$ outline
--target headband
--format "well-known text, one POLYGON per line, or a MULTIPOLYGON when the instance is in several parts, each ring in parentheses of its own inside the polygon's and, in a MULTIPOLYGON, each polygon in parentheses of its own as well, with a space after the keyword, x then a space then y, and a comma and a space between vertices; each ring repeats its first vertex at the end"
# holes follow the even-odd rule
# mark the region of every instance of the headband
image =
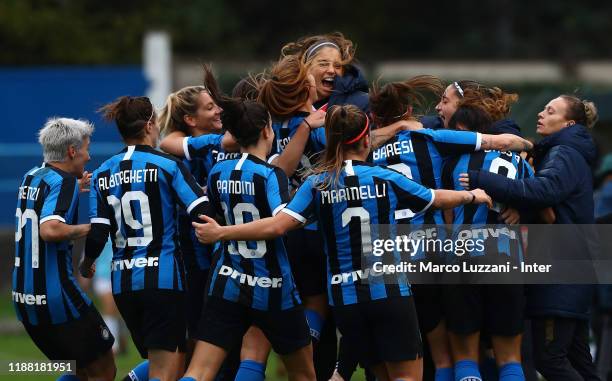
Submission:
POLYGON ((324 41, 317 44, 312 45, 310 48, 308 48, 305 54, 306 61, 308 61, 316 51, 323 47, 327 46, 331 46, 334 47, 340 51, 341 51, 340 47, 335 43, 330 41, 324 41))
POLYGON ((360 140, 365 134, 369 129, 369 119, 366 114, 366 122, 363 130, 361 131, 359 135, 352 139, 348 141, 344 142, 344 144, 349 145, 354 143, 360 140))
POLYGON ((456 89, 462 98, 464 97, 464 91, 461 87, 458 82, 454 81, 453 84, 456 89))

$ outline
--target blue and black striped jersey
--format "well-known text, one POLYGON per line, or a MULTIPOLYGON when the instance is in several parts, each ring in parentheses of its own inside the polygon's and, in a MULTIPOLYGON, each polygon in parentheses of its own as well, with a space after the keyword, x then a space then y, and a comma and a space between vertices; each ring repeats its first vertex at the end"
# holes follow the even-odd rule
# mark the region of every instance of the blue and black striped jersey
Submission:
MULTIPOLYGON (((411 294, 409 283, 405 273, 371 277, 367 271, 369 266, 362 267, 364 255, 371 253, 373 241, 377 239, 386 239, 395 235, 394 231, 397 220, 406 216, 417 216, 427 210, 434 200, 434 192, 407 178, 400 173, 390 169, 363 162, 347 160, 338 180, 338 185, 321 190, 322 175, 310 176, 299 189, 293 199, 283 211, 303 223, 310 219, 318 221, 320 230, 323 234, 327 259, 328 297, 331 305, 344 305, 397 296, 407 296, 411 294), (376 225, 387 225, 391 230, 386 236, 376 225)), ((398 265, 402 259, 396 251, 394 259, 398 265)))
POLYGON ((79 287, 73 275, 72 254, 72 245, 70 241, 50 242, 43 241, 39 234, 40 227, 45 221, 56 220, 72 225, 77 223, 78 195, 79 190, 76 177, 46 163, 41 167, 30 170, 24 177, 19 188, 16 212, 15 257, 12 284, 12 296, 18 319, 33 325, 58 324, 79 318, 84 309, 92 303, 79 287))
MULTIPOLYGON (((214 262, 211 277, 209 294, 231 301, 243 304, 257 310, 285 310, 300 304, 300 300, 295 286, 282 236, 271 240, 253 241, 229 241, 224 243, 222 255, 214 262)), ((219 163, 213 167, 208 179, 208 193, 212 207, 220 215, 224 215, 227 225, 234 225, 272 216, 279 212, 289 200, 288 181, 282 170, 267 163, 252 155, 244 153, 240 159, 228 160, 219 163)))
MULTIPOLYGON (((531 166, 515 152, 502 152, 494 150, 485 150, 453 157, 445 163, 443 173, 443 185, 444 189, 459 190, 464 189, 459 182, 459 174, 466 173, 471 170, 482 170, 503 175, 512 179, 520 179, 534 177, 534 172, 531 166)), ((498 217, 503 205, 495 203, 493 209, 488 209, 485 204, 477 205, 471 204, 459 206, 453 209, 454 214, 453 221, 455 233, 462 229, 476 229, 486 224, 491 225, 496 225, 500 223, 498 217)), ((485 252, 496 252, 503 253, 509 256, 517 256, 522 259, 522 250, 520 246, 521 238, 517 233, 506 229, 501 234, 493 233, 486 241, 485 252)), ((484 253, 473 251, 470 255, 483 255, 484 253)), ((504 230, 504 225, 498 227, 504 230)))
MULTIPOLYGON (((451 156, 475 151, 480 149, 481 135, 478 133, 462 131, 421 129, 416 131, 401 131, 382 146, 372 151, 371 156, 372 162, 378 165, 383 165, 396 170, 413 180, 429 188, 436 189, 442 188, 442 169, 444 161, 451 156)), ((431 210, 426 213, 411 220, 412 224, 444 224, 440 210, 431 210)))
MULTIPOLYGON (((197 183, 204 187, 206 186, 208 174, 214 165, 218 162, 223 160, 236 158, 240 156, 240 152, 226 152, 222 147, 223 134, 206 134, 196 137, 185 137, 183 141, 184 158, 183 162, 195 179, 197 183)), ((211 265, 213 246, 200 244, 195 235, 195 231, 191 224, 192 221, 189 215, 179 208, 178 224, 179 238, 181 250, 184 256, 187 269, 195 265, 201 270, 205 270, 209 269, 211 265)))
MULTIPOLYGON (((273 121, 272 126, 275 136, 274 142, 267 162, 271 162, 274 158, 282 153, 287 145, 295 134, 303 121, 310 113, 305 112, 298 112, 296 115, 283 121, 273 121)), ((321 142, 321 133, 324 133, 324 128, 318 128, 311 131, 309 140, 306 144, 295 174, 290 178, 292 186, 297 187, 303 182, 299 174, 304 168, 310 168, 316 159, 316 155, 325 148, 324 134, 321 142)))
POLYGON ((207 201, 201 188, 180 161, 149 146, 139 145, 126 147, 123 151, 107 160, 93 173, 90 200, 90 214, 91 224, 109 224, 113 241, 112 281, 114 294, 146 289, 165 289, 184 290, 184 270, 177 241, 176 218, 176 204, 189 212, 207 201))

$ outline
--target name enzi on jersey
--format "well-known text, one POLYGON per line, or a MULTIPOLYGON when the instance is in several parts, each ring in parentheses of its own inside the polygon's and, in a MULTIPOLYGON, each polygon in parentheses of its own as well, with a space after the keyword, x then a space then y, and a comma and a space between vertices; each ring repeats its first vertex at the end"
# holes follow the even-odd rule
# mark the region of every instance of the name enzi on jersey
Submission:
POLYGON ((100 190, 107 190, 124 184, 133 183, 154 182, 158 182, 158 172, 157 168, 149 168, 147 169, 141 169, 125 170, 106 176, 101 176, 98 180, 98 185, 100 190))
POLYGON ((18 195, 18 199, 36 201, 38 198, 40 191, 39 187, 21 186, 19 188, 18 195))

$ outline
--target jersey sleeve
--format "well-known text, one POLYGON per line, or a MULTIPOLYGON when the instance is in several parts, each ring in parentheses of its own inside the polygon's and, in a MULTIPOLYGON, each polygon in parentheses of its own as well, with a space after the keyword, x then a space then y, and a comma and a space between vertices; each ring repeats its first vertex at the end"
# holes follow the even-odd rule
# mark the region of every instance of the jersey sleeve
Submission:
POLYGON ((300 186, 290 203, 281 211, 291 216, 302 223, 304 223, 314 218, 315 204, 315 197, 316 191, 312 177, 310 177, 300 186))
POLYGON ((434 189, 429 189, 418 183, 405 177, 395 171, 391 179, 391 185, 397 198, 397 207, 395 213, 396 219, 406 218, 412 214, 417 214, 425 211, 433 204, 435 197, 434 189))
POLYGON ((275 215, 285 207, 289 201, 289 182, 284 172, 279 168, 275 167, 268 177, 266 184, 267 199, 273 216, 275 215))
POLYGON ((458 155, 461 154, 480 150, 482 134, 469 131, 459 131, 443 129, 441 130, 437 130, 413 131, 418 134, 422 133, 427 135, 432 141, 440 153, 444 156, 458 155))
POLYGON ((95 172, 91 179, 90 191, 89 198, 89 216, 91 224, 102 224, 110 226, 110 218, 111 218, 107 202, 103 199, 98 186, 97 185, 97 175, 95 172))
POLYGON ((219 134, 206 134, 196 137, 185 137, 183 140, 183 147, 184 155, 187 160, 191 160, 194 158, 205 158, 209 151, 213 149, 221 150, 222 148, 223 135, 219 134))
POLYGON ((52 184, 43 204, 40 216, 40 224, 50 220, 58 220, 64 223, 71 223, 67 219, 69 216, 69 212, 73 211, 77 208, 79 188, 76 177, 71 176, 69 177, 64 177, 52 184))
POLYGON ((312 144, 314 152, 319 152, 324 150, 326 146, 325 127, 320 127, 322 128, 317 128, 311 131, 310 136, 310 140, 312 144))
POLYGON ((208 202, 208 198, 204 194, 203 190, 197 183, 191 174, 187 169, 184 164, 180 162, 176 162, 177 167, 173 176, 171 184, 172 188, 177 199, 176 201, 190 214, 195 210, 201 208, 203 204, 208 202))

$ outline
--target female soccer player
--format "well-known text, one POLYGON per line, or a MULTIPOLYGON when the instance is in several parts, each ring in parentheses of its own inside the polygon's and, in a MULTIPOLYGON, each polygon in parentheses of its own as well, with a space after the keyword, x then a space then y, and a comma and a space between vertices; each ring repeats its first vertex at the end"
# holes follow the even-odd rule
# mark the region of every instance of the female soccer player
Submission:
MULTIPOLYGON (((588 128, 592 128, 597 120, 597 110, 594 104, 571 95, 562 95, 550 101, 539 115, 536 132, 544 138, 536 144, 534 161, 536 170, 535 177, 524 179, 510 179, 504 176, 480 170, 471 170, 460 175, 460 181, 464 187, 482 187, 490 191, 494 198, 501 202, 514 203, 537 209, 553 207, 556 224, 594 224, 592 167, 595 163, 596 149, 588 128)), ((543 284, 528 287, 526 314, 531 317, 536 368, 546 379, 557 380, 599 380, 589 350, 588 340, 589 332, 589 312, 594 290, 594 285, 554 285, 543 284)), ((584 252, 588 244, 582 236, 575 236, 572 241, 560 239, 564 246, 555 255, 563 254, 565 249, 572 249, 584 252)))
POLYGON ((309 74, 313 75, 317 90, 317 100, 314 107, 321 108, 328 108, 335 105, 353 104, 365 112, 369 112, 368 91, 368 84, 357 66, 353 65, 355 50, 352 41, 344 37, 342 33, 335 32, 327 34, 303 37, 294 42, 286 44, 281 50, 281 56, 296 55, 303 61, 308 68, 309 74))
MULTIPOLYGON (((446 322, 455 366, 454 367, 456 378, 470 377, 481 378, 478 365, 479 359, 480 334, 483 330, 491 339, 500 381, 525 379, 521 365, 521 336, 523 331, 524 311, 524 287, 520 284, 461 284, 446 287, 445 298, 446 312, 446 322)), ((445 163, 443 179, 445 189, 463 189, 457 175, 470 169, 477 169, 502 174, 509 178, 520 179, 533 177, 533 169, 518 153, 487 150, 456 156, 445 163)), ((448 128, 484 132, 495 129, 491 115, 481 105, 482 96, 461 104, 450 120, 448 128)), ((486 239, 484 252, 473 253, 477 255, 484 255, 485 263, 504 263, 508 261, 519 266, 523 255, 520 234, 515 240, 506 235, 501 235, 497 238, 490 237, 486 239)), ((494 208, 490 210, 468 206, 460 206, 449 212, 449 222, 456 226, 456 234, 462 226, 482 226, 488 224, 495 226, 499 223, 501 208, 494 208)), ((499 106, 505 106, 505 101, 494 103, 499 106)), ((518 128, 514 133, 521 134, 518 128)))
MULTIPOLYGON (((396 224, 395 213, 422 213, 432 205, 443 208, 472 202, 491 203, 485 192, 470 193, 428 189, 407 179, 398 172, 366 163, 370 149, 369 124, 367 116, 353 105, 332 107, 326 117, 326 137, 328 145, 320 162, 312 171, 313 175, 304 182, 289 205, 275 216, 245 224, 221 227, 213 220, 205 217, 207 224, 194 223, 198 237, 204 243, 218 240, 265 239, 281 236, 288 231, 301 227, 309 218, 317 221, 325 238, 328 276, 328 295, 339 329, 348 343, 359 351, 359 359, 362 365, 371 367, 379 380, 416 380, 422 377, 422 351, 416 316, 409 286, 405 274, 399 274, 392 284, 383 284, 379 276, 364 283, 351 275, 355 272, 361 273, 360 258, 370 251, 377 232, 371 228, 371 223, 396 224)), ((394 255, 392 260, 399 261, 394 255)))
POLYGON ((89 147, 93 126, 84 121, 65 118, 55 118, 48 120, 39 133, 39 142, 43 148, 44 162, 41 167, 33 168, 24 176, 19 189, 16 212, 15 257, 12 285, 12 298, 17 316, 33 341, 45 356, 51 360, 76 360, 76 376, 66 375, 58 378, 63 381, 92 379, 109 381, 114 379, 116 371, 112 350, 113 336, 92 302, 81 289, 73 275, 72 254, 72 241, 88 235, 90 224, 77 224, 79 184, 83 177, 85 164, 89 161, 89 147))
POLYGON ((179 248, 176 244, 176 204, 186 209, 192 216, 206 212, 206 197, 185 166, 173 157, 156 150, 159 134, 154 107, 148 98, 123 96, 100 109, 106 119, 115 122, 126 147, 118 154, 105 161, 93 174, 90 198, 90 215, 92 228, 87 238, 85 258, 81 266, 81 274, 91 278, 93 263, 102 250, 110 233, 113 239, 112 285, 115 301, 141 356, 149 359, 149 378, 176 379, 182 372, 182 354, 185 348, 186 320, 184 271, 179 248))
MULTIPOLYGON (((282 238, 268 240, 244 241, 233 241, 224 244, 221 256, 216 262, 210 276, 209 296, 200 320, 197 345, 190 365, 185 375, 185 380, 212 380, 228 351, 238 344, 251 325, 258 326, 285 363, 291 380, 315 380, 309 330, 293 278, 282 238)), ((282 170, 265 162, 274 142, 274 135, 269 114, 264 106, 255 102, 220 98, 223 125, 236 139, 241 147, 242 155, 240 159, 227 160, 217 164, 209 175, 207 189, 211 204, 218 215, 224 216, 226 224, 233 225, 272 216, 278 213, 289 200, 288 179, 282 170)))
MULTIPOLYGON (((379 148, 372 151, 372 161, 376 164, 388 166, 399 171, 409 178, 427 187, 438 189, 442 188, 441 176, 444 161, 458 154, 491 149, 523 151, 530 148, 531 143, 517 136, 507 134, 497 135, 451 131, 444 129, 435 130, 426 128, 414 131, 401 131, 379 148)), ((383 124, 395 120, 414 118, 417 108, 424 109, 427 93, 436 93, 441 87, 439 80, 430 76, 419 76, 406 81, 389 83, 380 88, 374 87, 370 100, 374 120, 383 124)), ((429 343, 438 379, 445 380, 452 379, 452 361, 443 318, 442 303, 443 289, 435 285, 418 285, 414 291, 421 328, 429 343)), ((444 224, 441 211, 430 210, 411 219, 411 224, 444 224)), ((448 87, 445 94, 450 92, 448 87)))

